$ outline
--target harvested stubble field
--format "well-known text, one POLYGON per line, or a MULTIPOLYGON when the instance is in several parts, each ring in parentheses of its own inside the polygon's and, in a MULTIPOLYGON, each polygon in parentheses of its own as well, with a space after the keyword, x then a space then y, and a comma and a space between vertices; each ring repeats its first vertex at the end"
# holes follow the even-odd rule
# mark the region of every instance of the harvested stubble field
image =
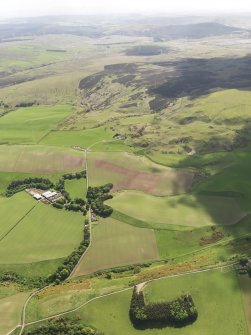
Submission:
POLYGON ((85 165, 84 152, 78 151, 68 148, 63 148, 35 145, 2 145, 0 148, 0 172, 15 172, 44 174, 48 174, 72 172, 83 170, 85 165))
POLYGON ((112 191, 123 190, 137 190, 156 195, 167 195, 184 193, 189 190, 192 184, 194 175, 191 173, 164 167, 154 163, 142 156, 138 156, 124 152, 97 153, 91 152, 88 155, 90 184, 93 186, 101 185, 105 183, 112 182, 114 186, 112 191))
POLYGON ((93 227, 93 239, 91 247, 76 270, 73 276, 80 276, 86 274, 92 273, 99 270, 131 264, 142 263, 149 261, 158 259, 159 257, 154 231, 150 229, 137 228, 110 218, 106 219, 100 219, 98 225, 93 227))
POLYGON ((168 228, 172 225, 191 227, 199 227, 213 225, 231 225, 236 224, 247 215, 240 207, 234 198, 219 196, 205 196, 185 195, 165 197, 157 197, 139 192, 133 191, 122 191, 117 193, 113 199, 107 201, 106 203, 114 208, 114 209, 140 220, 151 223, 153 228, 158 228, 163 229, 168 228))

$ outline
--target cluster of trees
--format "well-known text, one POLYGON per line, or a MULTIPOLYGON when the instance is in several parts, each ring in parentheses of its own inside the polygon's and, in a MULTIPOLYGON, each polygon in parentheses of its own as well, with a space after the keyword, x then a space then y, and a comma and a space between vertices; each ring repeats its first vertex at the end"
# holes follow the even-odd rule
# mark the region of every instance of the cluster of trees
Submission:
POLYGON ((0 278, 0 283, 15 283, 23 286, 30 289, 34 288, 41 287, 45 286, 46 282, 46 281, 44 278, 40 277, 36 277, 28 278, 14 272, 10 271, 6 272, 1 273, 0 278))
POLYGON ((63 264, 58 267, 55 273, 48 278, 47 282, 49 283, 53 283, 58 284, 67 278, 73 270, 74 268, 77 264, 80 258, 86 250, 88 247, 90 243, 90 237, 89 222, 87 218, 86 217, 84 231, 84 235, 83 239, 78 248, 73 251, 64 261, 63 264))
POLYGON ((241 256, 239 260, 240 267, 239 270, 239 274, 248 274, 250 278, 251 276, 251 262, 250 262, 248 257, 243 257, 241 256))
POLYGON ((191 295, 183 295, 174 300, 169 302, 153 303, 146 305, 145 303, 144 296, 142 291, 138 292, 135 286, 132 296, 130 308, 130 317, 132 322, 137 325, 142 325, 155 322, 163 322, 171 326, 176 327, 180 327, 189 324, 193 323, 198 317, 198 313, 193 301, 191 295))
POLYGON ((86 178, 86 170, 72 174, 67 174, 63 175, 54 188, 58 191, 64 196, 64 199, 60 199, 56 201, 53 203, 53 207, 60 209, 66 208, 64 209, 68 210, 77 212, 78 211, 82 212, 84 216, 86 215, 87 211, 86 207, 86 203, 83 199, 79 198, 72 200, 69 193, 65 190, 65 180, 69 180, 76 179, 86 178))
POLYGON ((35 101, 31 102, 23 102, 16 104, 15 108, 16 107, 18 108, 23 107, 31 107, 36 104, 39 104, 35 101))
POLYGON ((101 335, 101 333, 97 331, 90 327, 84 326, 83 324, 79 324, 78 320, 72 320, 60 318, 55 321, 51 321, 47 324, 31 330, 26 333, 26 335, 80 335, 101 335))
POLYGON ((43 190, 47 190, 53 187, 53 183, 48 179, 42 178, 25 178, 27 179, 13 181, 8 185, 6 193, 6 196, 9 197, 17 193, 26 189, 27 188, 38 188, 43 190))
POLYGON ((109 183, 99 187, 89 187, 87 193, 87 202, 90 207, 96 215, 98 215, 102 217, 107 217, 111 215, 113 211, 113 209, 109 206, 105 205, 104 202, 105 200, 112 199, 112 195, 108 193, 112 190, 113 184, 109 183))

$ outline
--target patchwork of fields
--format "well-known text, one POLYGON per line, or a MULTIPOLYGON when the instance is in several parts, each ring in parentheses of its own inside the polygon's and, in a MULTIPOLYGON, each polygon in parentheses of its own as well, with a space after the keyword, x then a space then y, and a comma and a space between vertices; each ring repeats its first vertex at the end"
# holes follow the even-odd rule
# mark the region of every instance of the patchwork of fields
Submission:
POLYGON ((24 324, 62 313, 73 322, 90 326, 107 335, 165 335, 251 335, 251 281, 247 274, 250 269, 251 217, 251 129, 250 54, 249 31, 231 33, 231 43, 222 35, 209 34, 206 39, 181 35, 181 39, 166 38, 164 31, 155 36, 155 24, 135 24, 132 20, 129 27, 116 23, 106 26, 106 21, 94 22, 88 20, 80 27, 80 19, 73 25, 55 25, 53 33, 38 35, 2 40, 0 27, 0 173, 0 335, 23 335, 48 321, 25 325, 24 331, 19 334, 20 328, 9 334, 21 321, 22 309, 31 291, 50 284, 27 303, 24 324), (129 317, 130 303, 134 284, 148 281, 142 287, 147 304, 175 299, 184 294, 191 294, 198 311, 198 320, 182 328, 151 325, 145 329, 134 327, 129 317), (10 183, 36 177, 50 179, 52 191, 61 192, 62 199, 52 204, 35 201, 25 190, 8 197, 6 192, 10 183), (108 182, 114 184, 109 193, 103 190, 108 182), (98 187, 88 193, 87 186, 98 187), (60 35, 56 28, 66 30, 60 35))
POLYGON ((20 108, 14 111, 9 113, 4 117, 0 119, 0 129, 1 135, 0 144, 34 144, 38 143, 41 138, 56 127, 57 127, 58 123, 73 112, 73 107, 69 105, 59 105, 57 106, 37 106, 25 108, 20 108))

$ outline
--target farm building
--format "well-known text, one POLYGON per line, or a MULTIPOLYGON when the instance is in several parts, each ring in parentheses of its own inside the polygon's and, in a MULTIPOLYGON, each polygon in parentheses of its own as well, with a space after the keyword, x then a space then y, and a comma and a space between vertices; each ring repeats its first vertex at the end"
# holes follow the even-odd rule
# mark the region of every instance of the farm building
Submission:
POLYGON ((46 198, 47 199, 49 199, 57 195, 57 192, 47 191, 43 193, 42 192, 42 196, 46 198))
POLYGON ((37 193, 33 195, 33 198, 37 200, 41 200, 43 197, 39 194, 37 193))

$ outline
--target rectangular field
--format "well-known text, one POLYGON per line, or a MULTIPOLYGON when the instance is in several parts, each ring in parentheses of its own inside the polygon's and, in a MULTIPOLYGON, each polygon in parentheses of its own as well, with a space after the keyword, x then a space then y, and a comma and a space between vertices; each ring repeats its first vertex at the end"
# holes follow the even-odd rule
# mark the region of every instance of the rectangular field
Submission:
POLYGON ((83 170, 85 165, 84 152, 79 151, 68 148, 49 147, 37 145, 2 145, 0 148, 0 172, 17 172, 30 173, 47 174, 73 172, 83 170))
POLYGON ((159 258, 155 237, 153 230, 141 228, 137 228, 118 221, 111 218, 103 219, 99 221, 98 225, 93 228, 93 237, 92 244, 79 266, 75 271, 74 276, 78 276, 91 273, 103 269, 122 266, 130 264, 141 263, 157 259, 159 258))
POLYGON ((133 191, 124 191, 116 194, 116 196, 112 199, 105 202, 116 210, 140 220, 152 223, 152 227, 157 228, 168 228, 168 226, 173 225, 191 227, 199 227, 213 225, 232 225, 240 221, 246 214, 241 209, 234 198, 215 196, 205 196, 185 195, 166 197, 157 197, 139 192, 133 191))
POLYGON ((114 152, 98 153, 90 152, 88 155, 88 162, 90 171, 89 176, 91 186, 97 186, 111 182, 114 184, 113 191, 122 190, 137 190, 156 195, 166 195, 183 193, 189 190, 193 181, 193 174, 185 171, 177 170, 162 166, 154 163, 145 157, 133 155, 126 152, 114 152))
POLYGON ((0 240, 2 239, 4 235, 14 227, 18 222, 20 220, 26 215, 28 211, 32 209, 35 206, 36 202, 27 194, 23 192, 21 193, 15 194, 13 197, 9 198, 0 198, 0 215, 1 219, 0 224, 0 240))
POLYGON ((96 128, 82 131, 78 130, 74 131, 55 131, 51 132, 40 142, 47 145, 60 146, 79 146, 85 148, 89 147, 95 143, 105 140, 112 140, 112 133, 101 126, 100 128, 96 128))
POLYGON ((66 180, 65 181, 65 188, 68 193, 69 193, 71 198, 74 199, 78 198, 85 199, 86 197, 87 190, 86 186, 86 179, 80 178, 82 179, 66 180))
POLYGON ((11 112, 4 116, 0 120, 0 144, 35 144, 48 132, 56 127, 58 123, 73 112, 73 107, 69 105, 56 105, 54 106, 34 106, 27 108, 20 108, 15 111, 11 112))
POLYGON ((16 264, 37 262, 45 260, 56 259, 68 256, 72 252, 74 248, 78 246, 83 237, 83 216, 79 213, 68 212, 64 210, 58 210, 49 205, 37 203, 36 207, 25 217, 18 224, 0 243, 0 264, 16 264))

